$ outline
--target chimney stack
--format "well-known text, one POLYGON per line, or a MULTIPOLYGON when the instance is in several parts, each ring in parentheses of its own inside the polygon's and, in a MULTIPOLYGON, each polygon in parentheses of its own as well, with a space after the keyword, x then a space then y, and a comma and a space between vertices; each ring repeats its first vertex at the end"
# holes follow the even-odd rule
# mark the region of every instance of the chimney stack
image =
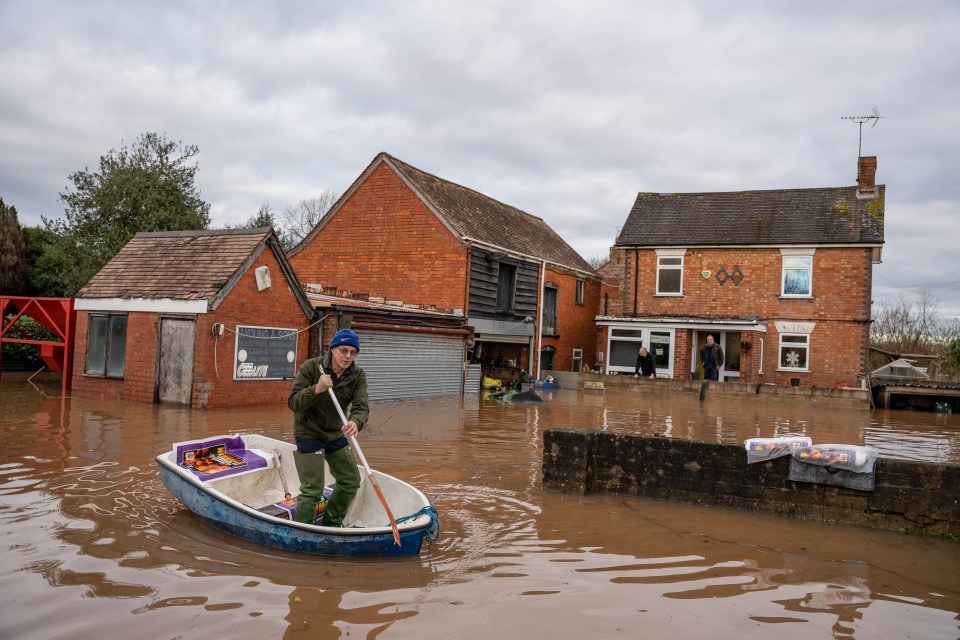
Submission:
POLYGON ((877 167, 877 160, 876 156, 865 157, 861 156, 858 162, 858 182, 857 197, 867 199, 876 197, 877 193, 875 178, 877 167))

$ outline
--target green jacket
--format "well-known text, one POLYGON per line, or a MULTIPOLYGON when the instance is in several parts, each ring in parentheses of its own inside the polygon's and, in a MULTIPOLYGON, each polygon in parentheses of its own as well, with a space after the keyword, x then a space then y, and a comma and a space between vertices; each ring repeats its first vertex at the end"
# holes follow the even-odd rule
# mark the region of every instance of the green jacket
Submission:
MULTIPOLYGON (((302 364, 294 381, 292 390, 288 400, 288 407, 295 412, 294 425, 294 437, 305 437, 327 442, 335 440, 342 436, 342 422, 328 390, 318 396, 313 390, 321 375, 320 370, 321 358, 313 358, 302 364)), ((353 363, 335 382, 333 390, 345 414, 362 430, 367 422, 369 414, 367 383, 365 373, 353 363)), ((324 371, 331 373, 329 353, 323 360, 324 371)))
MULTIPOLYGON (((713 354, 712 354, 715 365, 718 369, 724 364, 724 354, 723 350, 718 343, 714 342, 713 346, 713 354)), ((706 344, 700 349, 699 356, 699 363, 702 367, 704 363, 704 354, 707 348, 706 344)))

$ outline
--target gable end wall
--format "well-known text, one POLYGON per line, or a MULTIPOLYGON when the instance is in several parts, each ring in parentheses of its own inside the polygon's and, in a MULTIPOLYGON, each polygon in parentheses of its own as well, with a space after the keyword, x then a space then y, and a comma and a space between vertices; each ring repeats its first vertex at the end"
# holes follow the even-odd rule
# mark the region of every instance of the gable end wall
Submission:
POLYGON ((366 293, 410 304, 425 304, 444 309, 466 309, 466 285, 469 251, 387 164, 381 163, 345 202, 308 245, 289 259, 301 281, 366 293))

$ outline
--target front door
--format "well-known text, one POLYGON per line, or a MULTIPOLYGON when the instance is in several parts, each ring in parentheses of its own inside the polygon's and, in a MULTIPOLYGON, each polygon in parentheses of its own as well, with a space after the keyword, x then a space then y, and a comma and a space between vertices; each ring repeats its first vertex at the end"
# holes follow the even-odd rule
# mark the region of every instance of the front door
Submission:
POLYGON ((160 317, 160 328, 157 385, 156 395, 158 403, 173 403, 187 406, 191 405, 192 382, 194 362, 195 320, 191 318, 171 317, 160 317))
POLYGON ((554 358, 556 349, 552 346, 546 346, 541 350, 540 371, 554 371, 554 358))

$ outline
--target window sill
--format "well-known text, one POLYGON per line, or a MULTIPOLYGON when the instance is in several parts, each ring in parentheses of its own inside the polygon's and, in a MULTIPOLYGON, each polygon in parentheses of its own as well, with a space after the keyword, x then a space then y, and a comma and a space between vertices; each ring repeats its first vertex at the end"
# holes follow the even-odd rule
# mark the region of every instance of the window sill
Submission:
POLYGON ((782 368, 778 368, 775 370, 779 372, 790 373, 810 373, 810 369, 796 369, 782 368))
POLYGON ((782 294, 778 297, 782 300, 811 300, 815 298, 813 295, 784 295, 782 294))
POLYGON ((684 297, 684 293, 656 293, 655 292, 654 297, 671 297, 680 298, 684 297))
POLYGON ((100 379, 113 380, 124 380, 124 375, 117 376, 102 374, 85 372, 81 375, 88 378, 100 379))

